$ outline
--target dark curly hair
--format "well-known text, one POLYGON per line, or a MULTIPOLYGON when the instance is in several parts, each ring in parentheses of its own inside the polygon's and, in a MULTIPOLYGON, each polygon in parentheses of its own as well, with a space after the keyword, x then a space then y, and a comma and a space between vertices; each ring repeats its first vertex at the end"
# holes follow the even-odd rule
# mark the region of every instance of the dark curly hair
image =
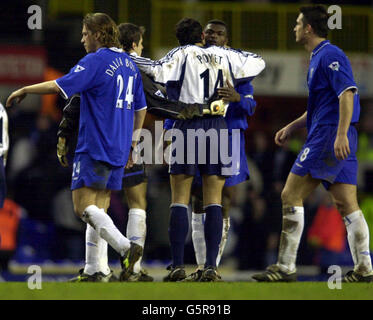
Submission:
POLYGON ((179 43, 181 46, 190 44, 194 44, 198 43, 202 41, 202 26, 197 20, 190 18, 185 18, 181 20, 176 24, 176 38, 178 39, 179 43))

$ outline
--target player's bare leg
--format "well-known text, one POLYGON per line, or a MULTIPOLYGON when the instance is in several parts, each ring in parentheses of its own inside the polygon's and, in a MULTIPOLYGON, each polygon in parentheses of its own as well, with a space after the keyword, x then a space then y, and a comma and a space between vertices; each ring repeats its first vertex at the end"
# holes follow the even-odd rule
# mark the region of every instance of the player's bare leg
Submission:
MULTIPOLYGON (((128 239, 139 245, 143 248, 145 243, 147 226, 146 225, 146 212, 147 202, 146 198, 147 186, 147 182, 143 182, 131 187, 125 187, 124 190, 127 202, 129 208, 126 235, 128 239)), ((145 270, 141 268, 141 264, 142 256, 135 264, 134 267, 134 274, 136 275, 129 280, 136 281, 153 281, 153 278, 149 276, 145 270)))
POLYGON ((184 246, 189 227, 188 214, 188 207, 190 199, 191 189, 193 180, 193 176, 182 174, 170 174, 171 196, 170 216, 169 231, 169 236, 171 248, 172 260, 172 265, 168 268, 170 272, 164 279, 164 281, 180 281, 186 278, 184 267, 184 246))
POLYGON ((121 276, 122 280, 130 276, 133 271, 133 265, 138 260, 142 253, 142 248, 136 244, 132 243, 125 237, 121 233, 116 227, 111 219, 102 208, 98 208, 98 201, 105 205, 110 198, 111 190, 103 190, 86 187, 80 188, 72 191, 74 208, 75 212, 80 216, 82 220, 89 224, 93 227, 100 237, 107 241, 120 255, 123 269, 121 276))
POLYGON ((304 225, 304 214, 303 201, 320 183, 319 179, 314 179, 308 174, 302 177, 292 173, 290 173, 288 177, 284 188, 281 195, 282 203, 282 209, 283 219, 278 258, 278 261, 276 265, 269 266, 265 272, 253 276, 254 280, 261 281, 273 282, 284 281, 296 281, 296 263, 297 253, 304 225))
POLYGON ((346 226, 347 232, 347 236, 350 249, 354 264, 354 270, 348 272, 344 279, 347 282, 369 282, 373 281, 373 275, 372 266, 369 249, 369 230, 366 221, 357 201, 357 189, 355 185, 338 183, 336 183, 331 186, 329 190, 332 196, 334 202, 342 216, 346 226))

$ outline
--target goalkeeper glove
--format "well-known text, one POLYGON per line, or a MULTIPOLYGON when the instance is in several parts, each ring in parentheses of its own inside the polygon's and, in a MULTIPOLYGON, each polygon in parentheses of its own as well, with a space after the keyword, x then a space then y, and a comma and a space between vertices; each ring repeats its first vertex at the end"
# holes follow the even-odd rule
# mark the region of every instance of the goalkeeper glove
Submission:
POLYGON ((226 102, 221 99, 220 100, 216 100, 211 102, 209 106, 209 108, 204 109, 203 112, 204 114, 208 114, 216 116, 221 116, 225 117, 228 107, 229 103, 226 102))
POLYGON ((58 137, 57 152, 57 156, 61 165, 64 167, 67 167, 68 165, 67 155, 68 151, 68 147, 66 142, 66 138, 62 137, 58 137))

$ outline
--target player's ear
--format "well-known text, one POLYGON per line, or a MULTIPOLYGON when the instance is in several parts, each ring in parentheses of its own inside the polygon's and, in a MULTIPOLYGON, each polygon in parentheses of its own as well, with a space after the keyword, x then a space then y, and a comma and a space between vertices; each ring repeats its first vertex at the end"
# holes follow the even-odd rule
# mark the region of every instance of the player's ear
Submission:
POLYGON ((101 36, 101 32, 99 31, 98 31, 94 33, 93 36, 96 41, 100 41, 101 36))
POLYGON ((135 50, 136 49, 138 45, 134 42, 132 42, 132 49, 135 50))

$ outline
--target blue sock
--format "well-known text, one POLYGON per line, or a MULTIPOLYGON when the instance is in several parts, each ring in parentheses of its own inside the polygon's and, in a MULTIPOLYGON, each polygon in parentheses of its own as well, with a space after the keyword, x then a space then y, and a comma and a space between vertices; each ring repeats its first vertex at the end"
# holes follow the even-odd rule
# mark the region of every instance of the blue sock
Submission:
POLYGON ((171 247, 171 251, 173 263, 173 267, 180 266, 184 264, 184 247, 189 227, 189 224, 187 210, 188 206, 181 204, 172 204, 170 210, 171 211, 169 227, 169 238, 171 247))
POLYGON ((206 215, 204 227, 206 247, 206 262, 205 267, 216 267, 216 262, 219 249, 219 245, 221 241, 223 224, 222 213, 222 209, 221 205, 211 204, 205 208, 206 215))

